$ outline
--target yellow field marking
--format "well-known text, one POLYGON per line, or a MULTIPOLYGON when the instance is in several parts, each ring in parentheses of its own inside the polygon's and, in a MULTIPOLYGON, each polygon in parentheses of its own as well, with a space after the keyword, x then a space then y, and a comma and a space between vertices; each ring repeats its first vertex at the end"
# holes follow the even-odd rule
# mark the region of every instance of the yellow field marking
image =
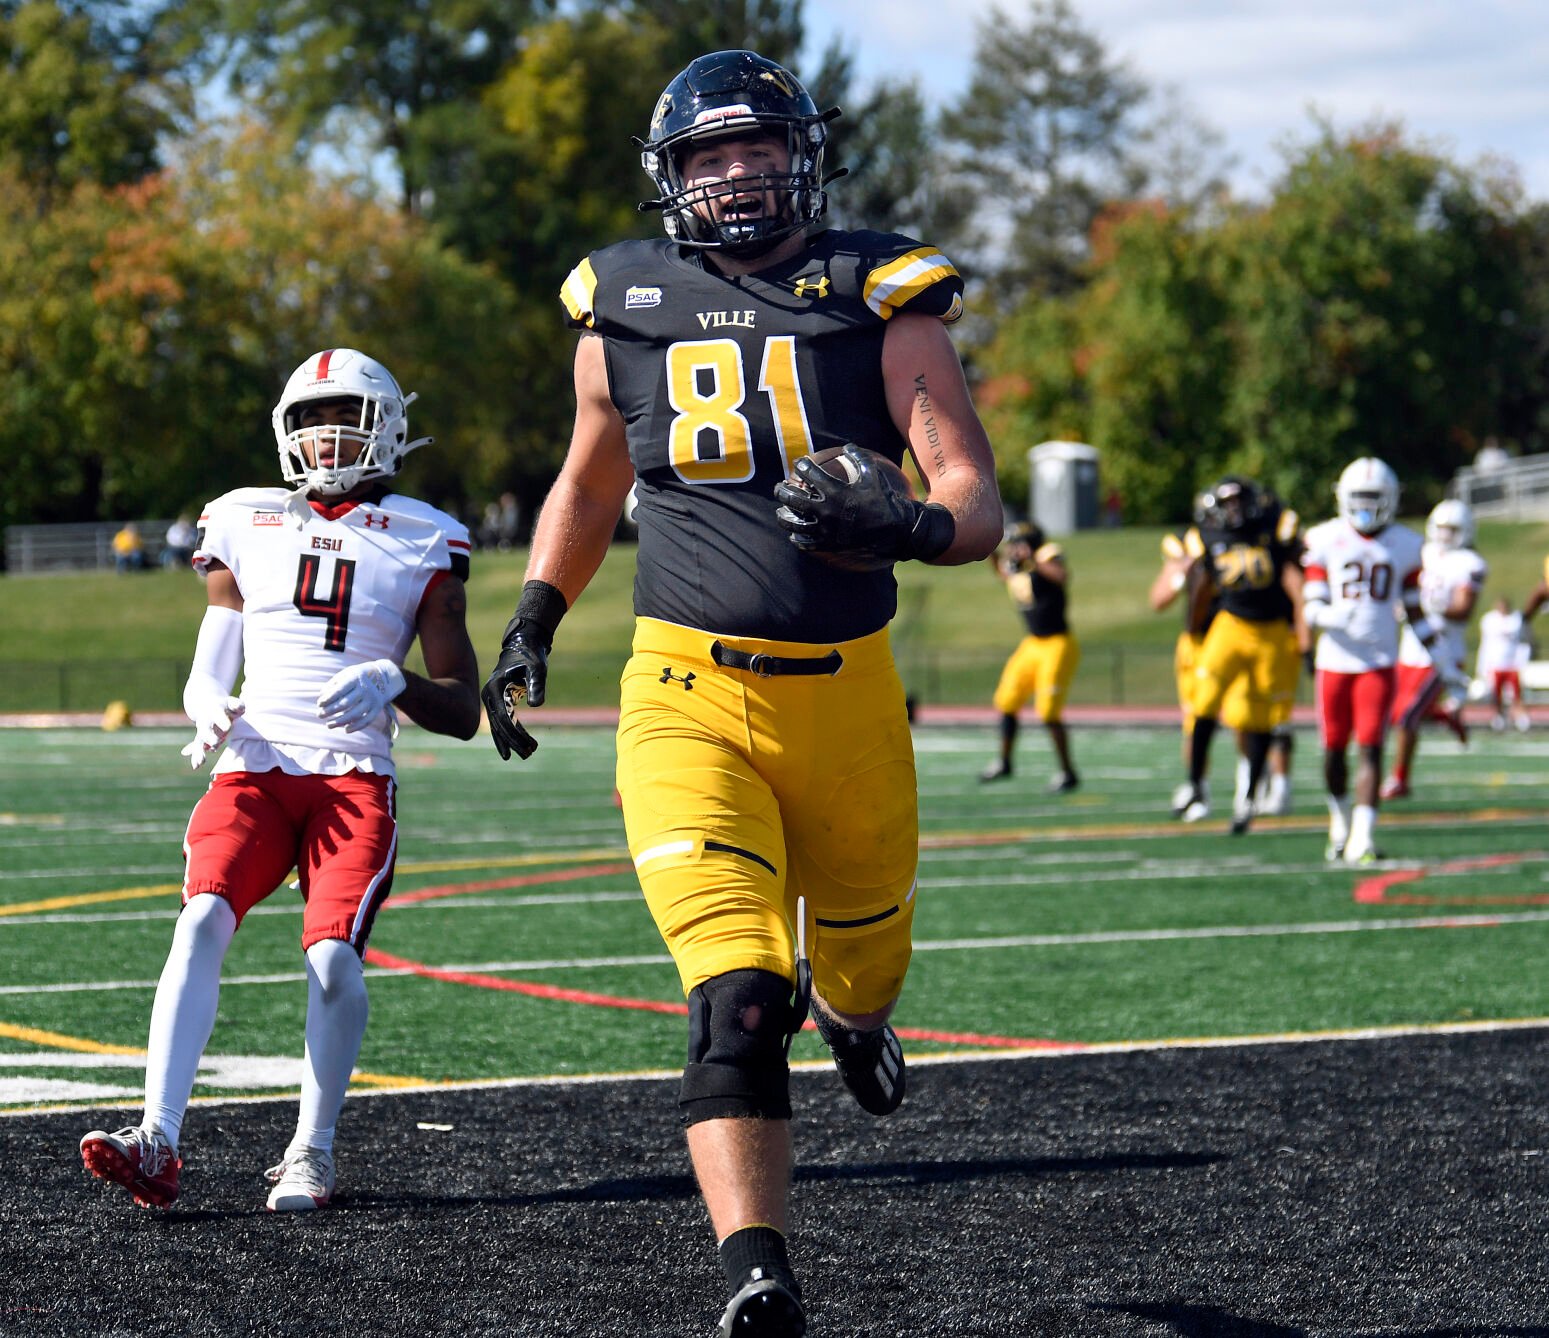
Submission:
MULTIPOLYGON (((430 874, 464 870, 530 867, 602 859, 627 859, 627 851, 623 846, 575 851, 550 852, 515 856, 473 858, 450 861, 418 862, 400 862, 397 866, 398 872, 409 874, 430 874)), ((139 899, 148 899, 181 891, 181 884, 163 884, 153 886, 74 894, 0 906, 0 918, 139 899)))
POLYGON ((84 1053, 105 1054, 129 1056, 143 1056, 147 1053, 143 1048, 114 1045, 29 1027, 0 1022, 0 1037, 27 1042, 50 1048, 84 1053))
POLYGON ((74 894, 29 902, 17 903, 0 906, 0 916, 10 916, 78 907, 86 905, 150 898, 180 892, 180 884, 165 884, 155 886, 100 892, 74 894))
POLYGON ((352 1086, 357 1083, 380 1089, 401 1089, 431 1087, 442 1085, 438 1080, 415 1077, 379 1074, 356 1071, 351 1076, 350 1082, 352 1086))

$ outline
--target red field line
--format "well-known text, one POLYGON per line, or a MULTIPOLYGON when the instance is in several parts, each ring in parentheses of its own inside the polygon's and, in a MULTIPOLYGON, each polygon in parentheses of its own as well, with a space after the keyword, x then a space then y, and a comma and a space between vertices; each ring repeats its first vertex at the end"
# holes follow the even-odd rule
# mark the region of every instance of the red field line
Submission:
MULTIPOLYGON (((434 967, 368 947, 364 960, 370 965, 385 969, 401 971, 442 982, 523 994, 532 997, 581 1005, 681 1015, 687 1015, 687 1006, 681 1003, 610 995, 506 978, 483 973, 458 971, 434 967)), ((1073 1049, 1067 1042, 1036 1038, 1023 1038, 900 1027, 895 1030, 902 1039, 1006 1049, 1073 1049)), ((802 1029, 815 1030, 814 1024, 809 1020, 802 1029)))

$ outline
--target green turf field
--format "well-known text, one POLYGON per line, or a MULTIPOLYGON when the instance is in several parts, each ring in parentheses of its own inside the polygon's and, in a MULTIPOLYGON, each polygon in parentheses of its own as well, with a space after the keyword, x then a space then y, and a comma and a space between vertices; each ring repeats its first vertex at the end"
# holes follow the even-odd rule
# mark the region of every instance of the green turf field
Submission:
MULTIPOLYGON (((1469 750, 1428 733, 1416 774, 1416 797, 1385 808, 1379 839, 1391 859, 1360 873, 1323 863, 1324 813, 1314 739, 1304 731, 1297 754, 1295 812, 1234 840, 1219 820, 1184 828, 1165 814, 1179 755, 1175 730, 1092 727, 1073 735, 1084 788, 1069 797, 1043 796, 1048 761, 1029 730, 1015 780, 985 788, 974 780, 993 747, 990 729, 928 727, 917 731, 924 831, 914 965, 896 1019, 911 1054, 1051 1043, 1068 1046, 1481 1022, 1549 1016, 1541 964, 1549 954, 1549 850, 1542 823, 1549 792, 1549 739, 1478 732, 1469 750)), ((400 741, 401 851, 394 895, 376 923, 372 952, 422 971, 371 969, 372 1015, 356 1087, 677 1068, 682 1060, 681 992, 630 873, 612 787, 612 732, 540 725, 541 749, 528 765, 501 765, 485 738, 465 744, 409 730, 400 741)), ((148 1010, 175 916, 184 822, 206 779, 188 772, 179 753, 183 731, 136 728, 109 735, 93 730, 0 730, 0 1109, 137 1103, 148 1010)), ((299 952, 299 894, 284 889, 247 919, 228 957, 219 1018, 198 1092, 209 1097, 295 1089, 305 996, 299 952)), ((814 1061, 822 1053, 811 1034, 798 1038, 793 1058, 814 1061)), ((1222 742, 1215 765, 1224 779, 1231 761, 1222 742)))
MULTIPOLYGON (((131 576, 94 572, 0 578, 0 712, 101 712, 110 701, 123 700, 135 711, 177 710, 204 605, 203 586, 189 571, 157 571, 131 576)), ((1160 528, 1122 528, 1078 532, 1064 539, 1072 572, 1071 621, 1083 647, 1083 662, 1071 692, 1075 704, 1159 705, 1172 702, 1171 653, 1179 621, 1175 610, 1155 615, 1147 605, 1147 592, 1160 560, 1160 528)), ((1022 631, 1020 621, 999 583, 983 564, 944 568, 906 562, 897 568, 901 597, 892 635, 908 690, 925 703, 974 704, 988 702, 1000 668, 1022 631)), ((618 543, 560 630, 551 671, 549 700, 555 707, 616 705, 618 673, 630 641, 634 547, 618 543)), ((469 627, 483 668, 489 668, 519 592, 527 554, 475 553, 469 588, 469 627)), ((1498 594, 1507 594, 1518 607, 1539 578, 1549 545, 1549 524, 1481 524, 1477 546, 1493 568, 1479 612, 1498 594)))

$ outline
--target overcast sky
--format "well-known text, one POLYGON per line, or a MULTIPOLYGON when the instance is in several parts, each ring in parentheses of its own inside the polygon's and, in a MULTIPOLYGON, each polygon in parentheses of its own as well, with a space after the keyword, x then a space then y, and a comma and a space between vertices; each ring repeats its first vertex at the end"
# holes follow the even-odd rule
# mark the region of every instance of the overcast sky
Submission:
MULTIPOLYGON (((1282 161, 1276 147, 1289 136, 1304 143, 1313 135, 1312 108, 1343 130, 1380 116, 1400 119, 1411 133, 1466 164, 1489 152, 1515 162, 1530 197, 1549 200, 1549 0, 1156 0, 1073 0, 1080 22, 1152 87, 1174 86, 1195 115, 1220 131, 1236 160, 1233 184, 1243 196, 1262 196, 1282 161)), ((934 106, 953 99, 966 88, 978 24, 992 10, 992 0, 807 0, 804 10, 810 54, 837 32, 855 55, 860 82, 907 74, 917 77, 934 106)), ((1000 0, 1001 10, 1015 17, 1029 13, 1028 0, 1000 0)))

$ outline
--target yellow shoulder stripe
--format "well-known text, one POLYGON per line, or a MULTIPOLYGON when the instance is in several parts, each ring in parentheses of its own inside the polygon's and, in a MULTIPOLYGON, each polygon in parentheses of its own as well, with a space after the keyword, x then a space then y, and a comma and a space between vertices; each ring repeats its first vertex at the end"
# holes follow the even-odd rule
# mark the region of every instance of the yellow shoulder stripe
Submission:
POLYGON ((933 247, 920 247, 876 268, 868 274, 862 291, 867 306, 884 319, 889 319, 895 310, 939 282, 957 275, 955 267, 933 247))
POLYGON ((1294 510, 1287 509, 1282 512, 1277 528, 1277 539, 1283 544, 1289 543, 1297 537, 1300 531, 1300 518, 1294 510))
POLYGON ((1197 528, 1191 527, 1184 538, 1184 546, 1186 554, 1193 558, 1201 557, 1206 550, 1201 536, 1197 528))
POLYGON ((1034 554, 1034 560, 1038 562, 1063 561, 1063 551, 1060 545, 1052 541, 1041 546, 1034 554))
POLYGON ((585 259, 570 272, 561 288, 560 298, 572 319, 589 327, 593 326, 595 318, 594 304, 596 276, 589 259, 585 259))

